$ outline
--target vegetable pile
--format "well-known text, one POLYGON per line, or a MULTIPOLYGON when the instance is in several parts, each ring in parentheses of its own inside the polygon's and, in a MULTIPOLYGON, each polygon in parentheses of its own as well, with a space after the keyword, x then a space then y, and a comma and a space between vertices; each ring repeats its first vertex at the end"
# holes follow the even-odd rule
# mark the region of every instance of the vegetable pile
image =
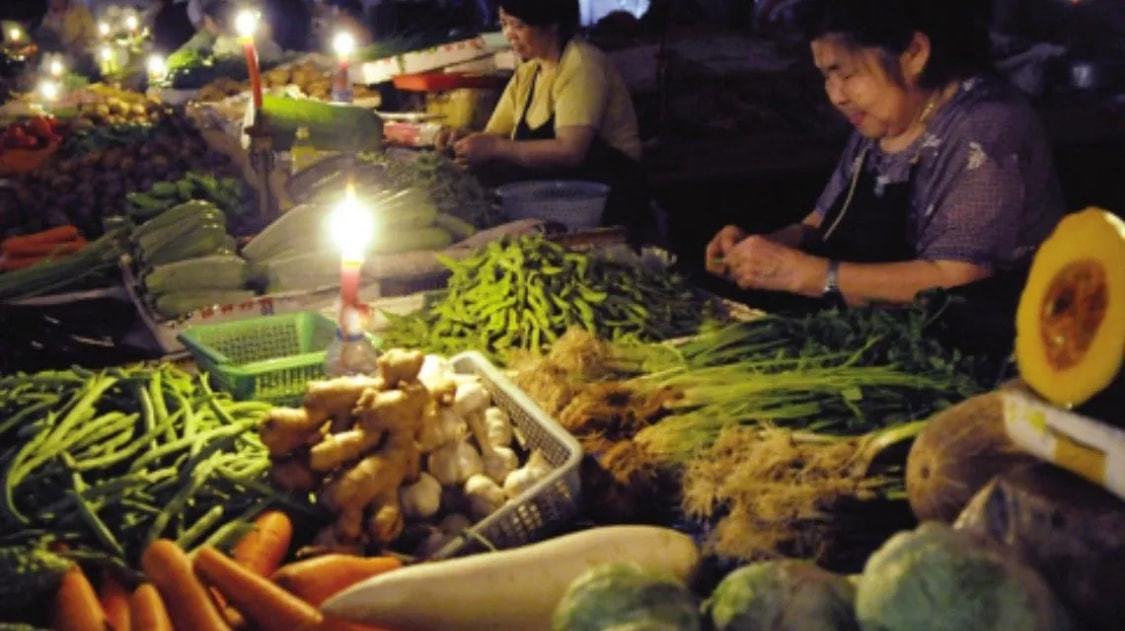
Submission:
POLYGON ((86 240, 81 236, 76 227, 68 225, 50 229, 36 233, 6 238, 0 244, 0 253, 4 259, 0 266, 0 271, 11 271, 25 268, 45 260, 51 260, 63 258, 80 250, 86 245, 86 240))
POLYGON ((479 228, 485 228, 500 224, 503 212, 493 203, 489 193, 474 176, 440 153, 423 151, 410 158, 403 158, 375 155, 376 161, 386 165, 391 182, 398 187, 417 187, 427 191, 441 212, 455 216, 479 228))
MULTIPOLYGON (((311 98, 323 101, 330 100, 334 78, 335 69, 327 70, 309 61, 280 66, 262 74, 262 88, 279 88, 293 85, 311 98)), ((223 76, 215 79, 200 89, 195 100, 205 103, 219 101, 231 96, 247 92, 250 88, 248 81, 240 81, 228 76, 223 76)), ((353 88, 353 98, 363 99, 378 95, 378 92, 371 91, 366 86, 357 84, 353 88)))
POLYGON ((438 257, 452 272, 446 293, 426 309, 409 315, 386 314, 391 326, 383 334, 388 343, 446 355, 470 348, 489 354, 502 363, 517 348, 536 352, 549 346, 571 327, 580 327, 603 338, 626 343, 660 340, 696 333, 712 311, 710 300, 689 286, 683 279, 664 270, 650 271, 633 264, 600 259, 569 250, 540 236, 490 242, 475 255, 460 261, 438 257))
MULTIPOLYGON (((122 243, 125 230, 119 229, 104 234, 90 243, 75 247, 75 251, 59 259, 58 250, 71 247, 52 243, 48 245, 30 244, 25 241, 18 245, 16 252, 27 252, 39 247, 50 249, 47 254, 24 265, 20 263, 11 264, 15 268, 0 274, 0 300, 15 300, 91 287, 101 286, 111 279, 118 278, 118 260, 124 249, 122 243)), ((69 228, 61 227, 60 232, 48 233, 53 235, 69 232, 69 228)), ((12 261, 21 261, 26 257, 14 257, 12 261)), ((77 237, 69 243, 79 244, 77 237)))
POLYGON ((145 546, 165 536, 190 549, 202 544, 230 543, 242 533, 247 523, 273 501, 315 515, 312 507, 275 492, 265 480, 269 461, 253 430, 270 406, 254 402, 233 402, 227 395, 212 392, 204 380, 164 364, 155 368, 113 369, 97 372, 82 370, 11 375, 0 379, 0 456, 5 492, 0 504, 0 542, 32 548, 49 544, 65 544, 67 558, 100 560, 125 568, 137 568, 145 546))
POLYGON ((182 203, 198 200, 207 202, 222 210, 228 220, 236 220, 246 212, 248 189, 240 179, 232 177, 220 177, 188 170, 179 180, 156 182, 145 192, 138 191, 126 195, 127 204, 126 212, 137 224, 147 221, 182 203))
POLYGON ((33 117, 28 119, 8 125, 0 133, 0 157, 2 157, 5 151, 13 149, 36 150, 61 142, 63 130, 62 125, 58 120, 52 117, 33 117))
POLYGON ((291 493, 316 493, 318 502, 334 514, 336 522, 319 533, 315 546, 336 551, 378 551, 398 542, 409 527, 412 532, 404 540, 417 556, 428 556, 461 531, 523 493, 552 470, 549 463, 534 451, 521 469, 518 453, 512 448, 512 427, 505 411, 491 406, 489 394, 473 377, 457 378, 444 359, 392 348, 378 359, 379 374, 310 382, 302 407, 270 409, 258 432, 273 461, 270 474, 275 485, 291 493))

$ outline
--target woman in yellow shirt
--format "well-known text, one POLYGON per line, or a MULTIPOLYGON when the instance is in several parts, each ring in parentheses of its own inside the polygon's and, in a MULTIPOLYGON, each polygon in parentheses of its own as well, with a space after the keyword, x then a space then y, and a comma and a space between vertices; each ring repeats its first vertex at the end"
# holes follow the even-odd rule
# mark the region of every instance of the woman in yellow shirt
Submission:
POLYGON ((469 134, 452 144, 456 156, 473 167, 485 184, 494 186, 507 181, 553 178, 598 180, 611 186, 611 191, 603 220, 605 224, 626 226, 635 238, 648 228, 648 194, 640 164, 641 148, 637 120, 630 95, 622 78, 603 51, 575 36, 579 20, 578 0, 499 0, 499 13, 503 31, 521 62, 483 132, 469 134))

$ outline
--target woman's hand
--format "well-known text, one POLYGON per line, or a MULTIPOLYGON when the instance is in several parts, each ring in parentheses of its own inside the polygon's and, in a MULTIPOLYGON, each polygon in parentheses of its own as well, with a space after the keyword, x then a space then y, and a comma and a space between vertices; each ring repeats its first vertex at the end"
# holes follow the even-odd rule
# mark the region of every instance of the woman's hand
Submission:
POLYGON ((474 165, 490 161, 500 157, 500 149, 505 139, 495 135, 482 133, 472 133, 454 143, 454 150, 458 160, 474 165))
POLYGON ((442 127, 437 133, 434 138, 434 146, 436 151, 440 153, 448 153, 452 154, 455 143, 470 133, 466 130, 462 129, 455 129, 448 127, 442 127))
POLYGON ((725 261, 731 277, 741 288, 778 291, 804 295, 817 295, 817 288, 822 287, 827 270, 827 262, 796 249, 780 244, 755 234, 740 241, 726 256, 725 261), (818 286, 816 278, 820 279, 818 286))
POLYGON ((705 256, 705 267, 709 273, 723 276, 729 272, 727 257, 737 244, 747 236, 746 232, 734 225, 727 225, 719 231, 706 247, 705 256))

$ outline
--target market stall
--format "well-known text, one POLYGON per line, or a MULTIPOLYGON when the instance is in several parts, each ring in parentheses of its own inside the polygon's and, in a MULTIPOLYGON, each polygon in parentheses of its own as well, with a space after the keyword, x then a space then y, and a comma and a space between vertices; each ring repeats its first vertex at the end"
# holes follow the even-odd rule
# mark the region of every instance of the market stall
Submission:
MULTIPOLYGON (((260 69, 249 37, 241 75, 190 62, 191 72, 147 67, 169 84, 146 92, 100 81, 68 88, 36 70, 55 90, 34 90, 13 102, 0 153, 5 179, 0 267, 0 473, 0 555, 6 560, 0 627, 103 630, 486 629, 806 629, 882 631, 1117 630, 1125 613, 1117 592, 1125 575, 1122 388, 1125 380, 1125 223, 1095 207, 1067 216, 1038 251, 1018 307, 1015 349, 965 345, 964 327, 976 317, 958 294, 934 290, 901 307, 828 308, 805 314, 766 313, 700 288, 665 248, 630 246, 619 229, 567 230, 539 216, 520 218, 447 157, 392 141, 370 73, 401 74, 493 58, 482 38, 425 48, 407 60, 359 63, 345 41, 329 58, 312 55, 260 69)), ((559 204, 558 188, 529 204, 559 204)))

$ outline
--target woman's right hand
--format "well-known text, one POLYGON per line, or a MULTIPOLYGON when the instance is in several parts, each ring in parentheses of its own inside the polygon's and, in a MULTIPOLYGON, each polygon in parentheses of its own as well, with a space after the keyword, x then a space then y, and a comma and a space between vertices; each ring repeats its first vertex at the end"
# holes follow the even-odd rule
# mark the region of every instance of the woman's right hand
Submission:
POLYGON ((706 247, 705 256, 705 269, 712 274, 723 276, 730 272, 726 259, 728 253, 732 251, 738 243, 747 237, 747 233, 736 225, 727 225, 719 231, 706 247))
POLYGON ((434 146, 436 151, 440 153, 453 155, 453 145, 468 133, 464 130, 459 130, 444 126, 436 134, 434 140, 434 146))

